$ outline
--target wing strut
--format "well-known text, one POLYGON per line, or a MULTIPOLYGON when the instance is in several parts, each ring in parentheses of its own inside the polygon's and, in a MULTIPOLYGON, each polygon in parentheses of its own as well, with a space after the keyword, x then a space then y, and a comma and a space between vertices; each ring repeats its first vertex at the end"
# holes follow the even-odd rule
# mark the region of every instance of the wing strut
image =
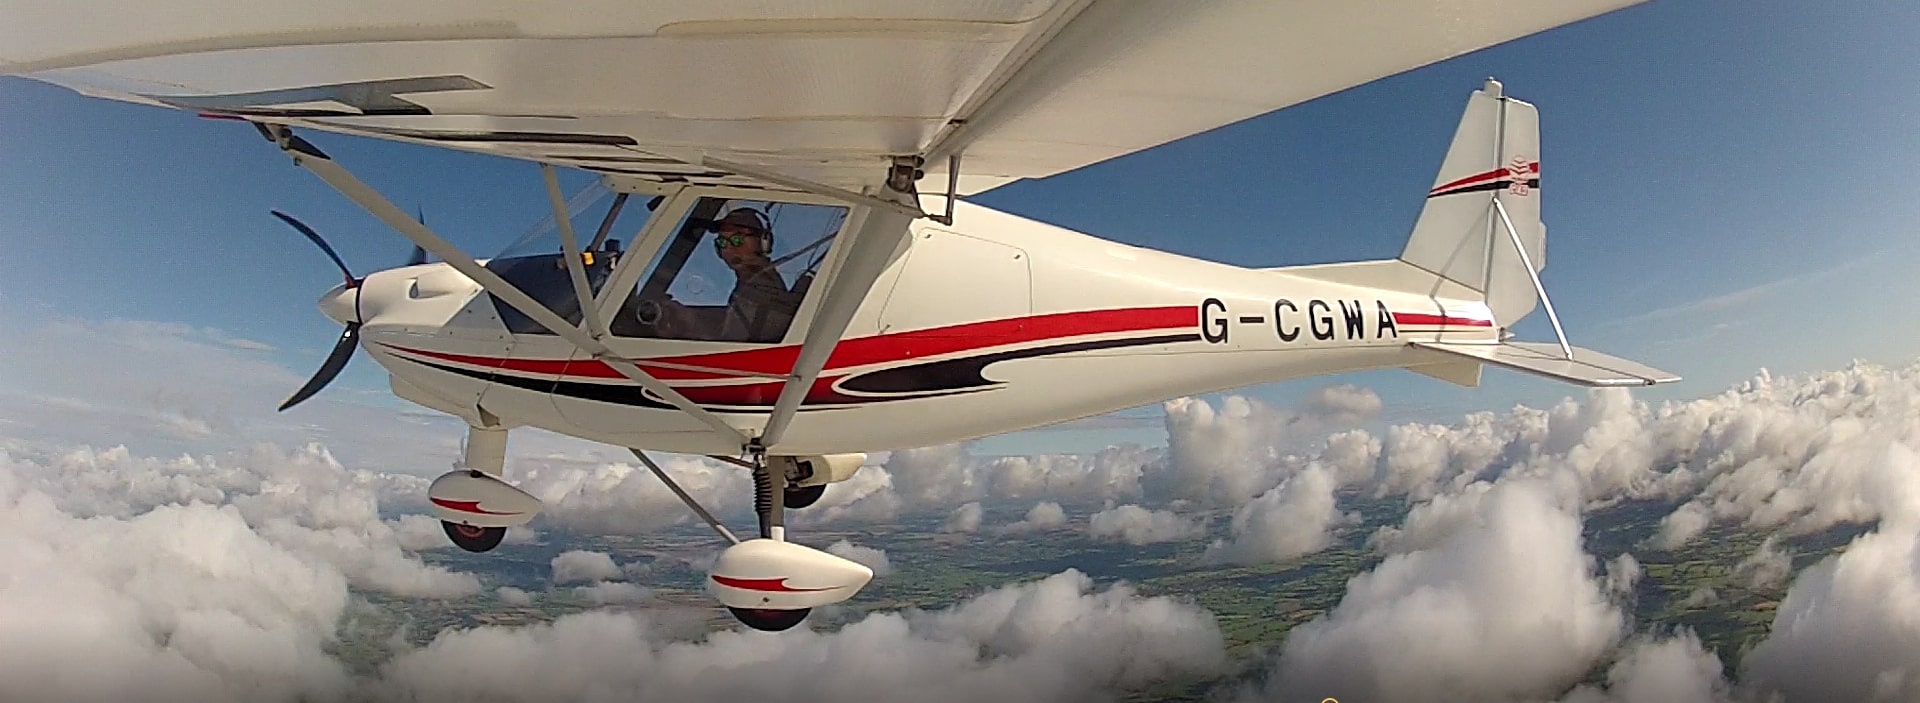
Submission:
POLYGON ((549 164, 540 163, 541 169, 562 243, 564 256, 576 297, 581 306, 583 321, 588 331, 596 341, 604 339, 608 332, 601 319, 599 302, 593 294, 584 270, 583 255, 571 223, 568 210, 554 170, 549 164))
POLYGON ((636 448, 628 449, 678 497, 725 539, 731 544, 739 544, 740 540, 696 500, 689 495, 644 452, 636 448))
MULTIPOLYGON (((743 433, 630 362, 615 354, 598 339, 574 326, 542 304, 486 268, 415 220, 409 217, 376 191, 359 180, 319 149, 284 126, 255 123, 265 135, 291 157, 295 164, 306 169, 422 248, 439 256, 443 261, 481 285, 488 292, 529 316, 533 320, 683 411, 707 424, 731 444, 744 447, 749 442, 743 433)), ((579 254, 575 242, 569 255, 576 267, 579 254)), ((563 209, 557 216, 561 223, 568 222, 563 209)), ((582 299, 583 313, 592 298, 582 299)))
POLYGON ((1538 273, 1524 247, 1510 218, 1498 197, 1494 197, 1491 202, 1528 274, 1556 333, 1565 360, 1572 362, 1575 358, 1574 350, 1570 345, 1538 273))
POLYGON ((833 271, 820 305, 809 324, 803 345, 758 441, 762 448, 773 447, 780 441, 804 398, 813 385, 851 321, 854 314, 887 264, 914 217, 893 209, 872 208, 851 231, 851 240, 842 244, 847 257, 833 271))

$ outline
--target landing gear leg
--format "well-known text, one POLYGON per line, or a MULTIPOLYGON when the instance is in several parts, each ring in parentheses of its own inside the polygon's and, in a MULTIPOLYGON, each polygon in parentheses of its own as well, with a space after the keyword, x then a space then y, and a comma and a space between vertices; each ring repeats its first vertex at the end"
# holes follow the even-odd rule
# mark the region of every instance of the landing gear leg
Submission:
POLYGON ((783 471, 772 470, 767 464, 764 455, 756 454, 751 461, 755 491, 755 508, 760 528, 760 537, 784 541, 784 517, 786 486, 786 478, 783 471))

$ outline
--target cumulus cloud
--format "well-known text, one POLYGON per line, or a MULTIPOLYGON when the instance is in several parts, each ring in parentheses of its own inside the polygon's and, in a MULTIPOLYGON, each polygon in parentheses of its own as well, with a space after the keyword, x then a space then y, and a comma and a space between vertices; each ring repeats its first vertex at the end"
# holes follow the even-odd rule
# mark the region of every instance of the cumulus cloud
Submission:
POLYGON ((890 575, 894 570, 885 550, 857 545, 848 540, 842 539, 832 544, 824 550, 831 554, 862 564, 872 570, 876 578, 890 575))
POLYGON ((1814 374, 1798 384, 1786 383, 1764 374, 1726 393, 1685 403, 1669 411, 1650 434, 1658 441, 1677 445, 1694 464, 1705 488, 1666 519, 1655 542, 1670 547, 1686 543, 1716 521, 1737 522, 1746 526, 1802 534, 1842 524, 1920 516, 1920 484, 1914 481, 1910 446, 1920 439, 1920 365, 1896 370, 1858 362, 1844 370, 1814 374))
POLYGON ((568 550, 551 559, 552 582, 557 585, 577 582, 600 581, 617 579, 623 574, 609 554, 586 550, 568 550))
POLYGON ((1373 478, 1377 461, 1383 450, 1382 442, 1365 430, 1354 429, 1330 435, 1316 461, 1332 473, 1338 486, 1361 485, 1373 478))
POLYGON ((966 503, 954 509, 940 528, 941 532, 952 533, 971 533, 976 531, 980 528, 983 515, 983 508, 979 502, 975 501, 966 503))
POLYGON ((1000 534, 1016 534, 1054 529, 1066 525, 1066 516, 1064 510, 1058 503, 1051 501, 1042 501, 1032 507, 1021 521, 1000 527, 997 531, 1000 534))
MULTIPOLYGON (((671 490, 638 461, 583 462, 554 458, 531 458, 521 461, 508 475, 520 488, 544 502, 541 523, 558 529, 595 534, 636 534, 700 520, 671 490)), ((701 456, 660 455, 652 457, 677 484, 715 515, 751 514, 752 486, 750 471, 701 456)))
POLYGON ((1321 388, 1310 394, 1303 404, 1307 416, 1320 418, 1332 424, 1358 424, 1372 420, 1380 415, 1383 405, 1378 395, 1373 390, 1349 384, 1340 384, 1321 388))
POLYGON ((1783 585, 1791 570, 1791 557, 1777 545, 1777 536, 1768 536, 1753 554, 1744 559, 1735 566, 1734 576, 1749 587, 1757 590, 1768 589, 1783 585))
POLYGON ((1622 598, 1632 594, 1643 573, 1643 569, 1637 560, 1630 553, 1624 553, 1606 563, 1604 584, 1606 592, 1622 598))
POLYGON ((1334 491, 1336 487, 1333 476, 1314 464, 1236 511, 1231 522, 1231 540, 1216 540, 1202 557, 1206 560, 1248 564, 1286 561, 1324 549, 1332 543, 1335 527, 1359 522, 1357 514, 1345 514, 1339 511, 1334 491))
POLYGON ((576 587, 571 590, 575 597, 595 605, 610 605, 638 603, 650 598, 650 591, 633 583, 609 581, 600 581, 587 586, 576 587))
POLYGON ((1115 540, 1137 545, 1179 541, 1196 538, 1205 534, 1206 526, 1202 521, 1181 516, 1169 510, 1152 510, 1133 504, 1105 508, 1089 518, 1088 535, 1096 539, 1115 540))
POLYGON ((988 499, 1011 500, 1031 500, 1039 497, 1101 499, 1121 499, 1140 496, 1144 466, 1154 459, 1152 451, 1133 445, 1112 446, 1090 455, 1052 455, 979 457, 969 454, 959 444, 891 452, 882 466, 891 483, 890 500, 903 509, 939 508, 988 499))
POLYGON ((1272 485, 1274 468, 1283 452, 1275 440, 1285 435, 1286 418, 1280 412, 1261 402, 1230 394, 1217 409, 1200 398, 1180 398, 1164 403, 1168 433, 1166 495, 1228 506, 1241 505, 1272 485))
POLYGON ((1666 550, 1678 549, 1704 532, 1711 524, 1713 518, 1709 510, 1701 504, 1691 502, 1680 506, 1660 520, 1657 532, 1649 541, 1654 548, 1666 550))
POLYGON ((1719 593, 1712 588, 1705 586, 1699 586, 1688 592, 1686 596, 1679 601, 1678 608, 1687 609, 1701 608, 1713 605, 1720 601, 1719 593))
POLYGON ((1608 671, 1604 689, 1587 685, 1580 686, 1563 699, 1563 703, 1734 703, 1733 691, 1722 675, 1722 664, 1716 656, 1704 650, 1697 636, 1690 630, 1683 630, 1673 637, 1639 637, 1627 646, 1623 655, 1608 671))
POLYGON ((1536 481, 1508 480, 1495 484, 1478 503, 1471 519, 1430 548, 1390 555, 1373 570, 1352 579, 1341 602, 1327 614, 1294 629, 1286 641, 1266 697, 1313 698, 1332 696, 1345 700, 1481 700, 1514 697, 1552 698, 1571 687, 1624 633, 1625 617, 1610 601, 1581 546, 1579 517, 1560 506, 1549 488, 1536 481))
POLYGON ((505 604, 517 606, 530 606, 533 601, 531 594, 522 589, 505 586, 496 588, 496 597, 505 604))
POLYGON ((1763 692, 1784 695, 1787 701, 1887 701, 1920 699, 1920 522, 1884 523, 1880 530, 1858 538, 1839 555, 1826 558, 1800 574, 1779 604, 1769 636, 1742 661, 1742 683, 1763 692))
POLYGON ((1396 425, 1388 429, 1382 441, 1373 492, 1376 496, 1405 495, 1415 499, 1425 499, 1447 490, 1460 488, 1481 479, 1496 462, 1503 459, 1510 463, 1539 440, 1545 431, 1544 413, 1528 408, 1518 408, 1503 417, 1485 412, 1469 413, 1454 426, 1414 423, 1396 425))
POLYGON ((805 526, 850 521, 878 522, 890 520, 898 516, 906 506, 894 490, 891 473, 882 466, 867 465, 858 470, 851 479, 829 485, 819 500, 807 509, 788 513, 788 525, 805 526))

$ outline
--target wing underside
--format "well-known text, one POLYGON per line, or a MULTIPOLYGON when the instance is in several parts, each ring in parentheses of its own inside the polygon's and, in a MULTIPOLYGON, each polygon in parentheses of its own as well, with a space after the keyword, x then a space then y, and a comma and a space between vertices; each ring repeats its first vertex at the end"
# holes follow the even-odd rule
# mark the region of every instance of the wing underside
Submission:
POLYGON ((466 150, 651 180, 744 184, 756 181, 713 160, 841 187, 876 186, 896 154, 927 157, 925 191, 944 190, 947 155, 960 153, 962 194, 1076 169, 1637 2, 1633 0, 1562 0, 1527 4, 1486 0, 1350 0, 1346 2, 1043 0, 748 2, 560 4, 488 0, 295 2, 291 0, 188 0, 166 3, 0 0, 0 72, 48 81, 94 96, 350 134, 466 150))

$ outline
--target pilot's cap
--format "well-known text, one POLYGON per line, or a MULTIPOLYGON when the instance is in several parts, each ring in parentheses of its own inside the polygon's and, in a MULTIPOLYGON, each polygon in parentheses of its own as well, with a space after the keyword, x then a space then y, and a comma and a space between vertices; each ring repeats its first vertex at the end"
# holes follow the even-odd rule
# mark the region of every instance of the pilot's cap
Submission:
POLYGON ((767 225, 762 214, 753 208, 735 208, 719 220, 718 224, 722 226, 729 225, 737 225, 764 235, 767 231, 767 225))

